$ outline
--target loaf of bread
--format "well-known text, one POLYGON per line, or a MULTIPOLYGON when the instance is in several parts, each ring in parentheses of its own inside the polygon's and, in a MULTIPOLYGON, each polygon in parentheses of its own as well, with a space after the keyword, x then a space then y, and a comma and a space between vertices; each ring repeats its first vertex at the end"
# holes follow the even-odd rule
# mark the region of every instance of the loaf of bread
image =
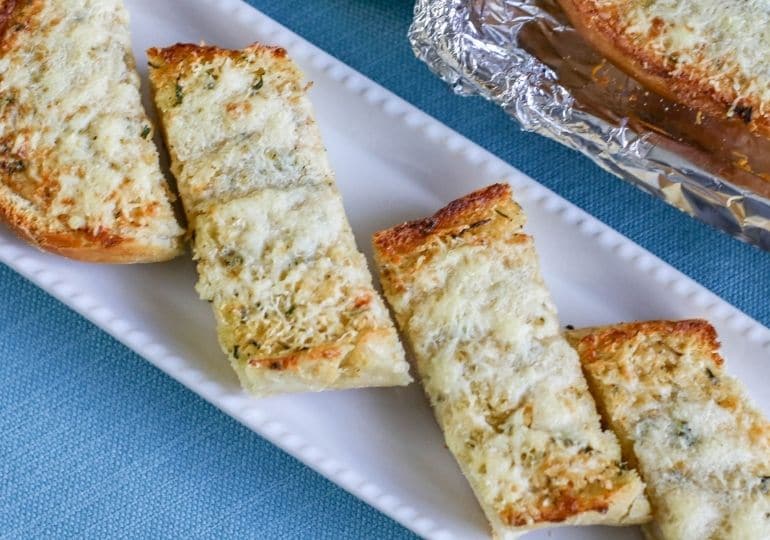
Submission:
POLYGON ((510 186, 498 183, 454 201, 431 217, 375 233, 375 256, 385 294, 394 311, 401 330, 413 349, 418 371, 450 450, 473 488, 497 538, 512 538, 526 531, 547 526, 574 524, 626 525, 648 521, 650 509, 637 473, 624 467, 618 442, 613 433, 601 429, 599 416, 581 371, 577 355, 561 334, 555 308, 540 273, 532 238, 523 232, 524 213, 511 198, 510 186))
POLYGON ((574 26, 589 43, 616 65, 657 93, 706 113, 719 116, 734 116, 765 135, 770 135, 770 72, 765 52, 770 49, 770 33, 768 29, 769 0, 749 0, 738 2, 711 0, 559 0, 574 26))
POLYGON ((625 458, 639 470, 646 484, 654 515, 654 523, 644 527, 648 538, 660 540, 753 539, 770 538, 770 424, 750 402, 740 384, 724 372, 715 330, 703 320, 642 322, 574 331, 568 336, 578 351, 593 394, 607 423, 620 438, 625 458))
POLYGON ((0 3, 0 217, 22 237, 42 249, 85 261, 128 263, 157 261, 172 258, 182 251, 182 231, 175 218, 166 181, 160 169, 157 152, 152 140, 153 129, 141 105, 139 82, 130 48, 128 16, 121 0, 40 0, 0 3))
POLYGON ((257 395, 370 386, 402 385, 411 382, 402 347, 383 301, 374 289, 364 256, 357 249, 328 161, 299 70, 282 49, 257 45, 241 50, 226 50, 210 46, 180 45, 148 51, 151 80, 178 186, 194 238, 194 255, 198 262, 198 293, 213 305, 221 345, 246 389, 257 395))

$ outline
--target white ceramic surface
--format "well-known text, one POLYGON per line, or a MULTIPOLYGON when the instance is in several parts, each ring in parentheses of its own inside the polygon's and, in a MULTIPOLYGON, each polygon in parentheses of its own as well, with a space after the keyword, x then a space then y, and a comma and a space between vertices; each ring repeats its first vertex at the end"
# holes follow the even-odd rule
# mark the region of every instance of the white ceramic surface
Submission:
MULTIPOLYGON (((137 63, 145 74, 145 47, 200 40, 236 48, 257 41, 285 46, 315 84, 311 94, 359 245, 370 255, 369 237, 375 230, 430 213, 457 196, 502 178, 511 183, 529 218, 528 230, 535 236, 545 277, 554 295, 564 324, 589 325, 636 319, 706 317, 719 329, 730 372, 743 380, 764 411, 770 413, 770 331, 614 231, 509 166, 238 0, 129 0, 137 63)), ((444 443, 418 384, 398 389, 373 389, 286 396, 257 400, 243 393, 217 345, 209 305, 197 299, 193 289, 196 274, 188 256, 166 264, 121 267, 89 265, 38 252, 17 240, 6 228, 0 226, 0 260, 11 267, 95 323, 187 387, 349 491, 421 535, 432 538, 482 539, 488 534, 484 518, 444 443)), ((598 538, 641 539, 637 528, 558 528, 533 533, 527 538, 598 538)))

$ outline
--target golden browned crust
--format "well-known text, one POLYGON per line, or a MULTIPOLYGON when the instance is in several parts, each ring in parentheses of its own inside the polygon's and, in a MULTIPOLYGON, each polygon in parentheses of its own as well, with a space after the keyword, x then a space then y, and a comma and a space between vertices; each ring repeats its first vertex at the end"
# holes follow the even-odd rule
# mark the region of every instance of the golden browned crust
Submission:
POLYGON ((524 218, 520 208, 511 198, 511 187, 507 184, 493 184, 453 201, 430 217, 401 224, 392 228, 374 233, 373 242, 379 255, 385 259, 397 258, 401 255, 411 254, 421 245, 428 243, 432 238, 459 233, 463 230, 487 224, 493 220, 505 220, 507 226, 512 219, 523 225, 524 218))
POLYGON ((133 239, 114 235, 107 231, 93 232, 85 229, 61 231, 53 231, 41 225, 31 212, 22 210, 17 203, 3 193, 0 187, 0 217, 17 236, 41 250, 84 262, 120 264, 159 262, 169 260, 179 255, 181 249, 179 239, 169 239, 166 246, 159 245, 151 249, 145 244, 140 243, 133 239))
POLYGON ((278 372, 285 371, 297 371, 308 365, 318 362, 325 362, 338 363, 346 357, 349 357, 357 352, 361 353, 360 348, 369 342, 389 338, 388 328, 373 328, 359 333, 353 340, 329 343, 314 346, 304 350, 296 351, 284 355, 267 357, 263 356, 255 356, 245 360, 245 364, 253 368, 267 369, 278 372))
MULTIPOLYGON (((714 116, 725 116, 733 112, 751 129, 770 137, 770 116, 752 111, 760 111, 759 103, 735 103, 738 96, 735 90, 722 85, 719 89, 710 83, 709 74, 694 66, 675 72, 669 60, 657 54, 653 54, 629 40, 620 21, 620 16, 614 8, 600 9, 593 0, 558 0, 572 24, 586 41, 619 68, 651 90, 662 96, 714 116)), ((662 21, 658 20, 653 21, 651 32, 659 32, 662 21)))
POLYGON ((625 323, 601 328, 587 328, 567 332, 568 341, 581 353, 581 360, 585 365, 598 361, 600 352, 611 350, 640 336, 664 335, 675 336, 688 336, 700 343, 703 349, 713 351, 712 358, 716 365, 721 366, 724 362, 723 358, 716 352, 719 348, 719 343, 715 329, 709 322, 701 319, 673 321, 661 320, 625 323))
POLYGON ((461 237, 467 241, 482 243, 498 239, 508 243, 530 242, 532 238, 522 232, 526 216, 512 197, 509 184, 498 183, 485 187, 453 201, 428 218, 407 222, 373 234, 374 255, 380 269, 382 283, 386 293, 406 290, 413 274, 420 265, 418 258, 430 258, 443 249, 442 243, 448 241, 460 241, 461 237))
POLYGON ((255 43, 243 49, 226 49, 211 45, 184 43, 179 43, 163 48, 155 47, 149 48, 146 52, 152 77, 156 87, 163 85, 166 79, 176 80, 180 75, 188 71, 190 66, 203 62, 209 62, 216 59, 229 58, 234 60, 243 59, 246 55, 262 51, 271 53, 276 59, 285 58, 287 54, 286 50, 277 46, 270 46, 259 43, 255 43))
POLYGON ((0 4, 0 53, 4 52, 14 46, 17 36, 22 32, 28 29, 29 25, 34 23, 34 17, 40 10, 42 6, 42 0, 6 0, 0 4))
POLYGON ((183 43, 178 43, 168 47, 152 47, 147 50, 148 59, 150 57, 161 60, 166 64, 195 63, 200 60, 210 61, 215 58, 229 57, 234 58, 241 58, 246 54, 261 51, 270 51, 275 58, 285 58, 287 54, 284 48, 277 46, 271 46, 260 43, 254 43, 242 49, 227 49, 212 45, 183 43))
POLYGON ((316 346, 304 351, 296 352, 281 356, 269 357, 255 357, 248 360, 248 365, 254 367, 265 368, 277 371, 287 371, 296 370, 301 365, 308 362, 325 361, 337 360, 346 353, 338 343, 321 346, 316 346))
MULTIPOLYGON (((683 354, 677 347, 691 346, 702 352, 700 357, 709 359, 708 369, 696 376, 703 380, 692 379, 691 384, 708 390, 718 405, 735 412, 744 406, 736 399, 731 385, 722 385, 715 387, 711 383, 723 374, 724 360, 718 351, 720 346, 715 328, 706 320, 695 320, 634 322, 604 327, 581 329, 567 332, 567 338, 579 354, 589 385, 594 396, 604 396, 605 392, 598 380, 607 373, 617 372, 622 380, 630 382, 639 376, 624 350, 631 346, 649 347, 659 343, 673 350, 674 354, 665 355, 666 360, 657 366, 644 366, 644 373, 679 369, 676 365, 664 363, 683 354)), ((636 466, 636 458, 632 450, 633 440, 620 426, 609 421, 613 417, 606 408, 608 399, 596 399, 600 412, 620 437, 624 457, 632 466, 636 466)), ((770 441, 770 424, 763 421, 750 429, 750 436, 753 441, 770 441)))
POLYGON ((355 339, 322 344, 278 356, 266 357, 231 358, 231 363, 245 387, 256 394, 263 396, 279 393, 314 390, 403 385, 412 382, 408 372, 395 370, 391 365, 393 348, 399 346, 397 338, 392 329, 380 327, 360 332, 355 339))
MULTIPOLYGON (((552 524, 564 522, 578 515, 590 512, 596 512, 600 514, 607 513, 611 504, 616 503, 619 493, 627 486, 621 485, 612 490, 605 490, 597 484, 596 488, 597 494, 593 497, 587 497, 582 493, 576 490, 564 489, 554 490, 550 495, 547 504, 543 501, 538 508, 539 515, 534 519, 534 523, 547 523, 552 524)), ((514 505, 508 505, 500 514, 500 519, 507 525, 513 527, 524 527, 533 523, 533 516, 530 509, 521 510, 514 505)))

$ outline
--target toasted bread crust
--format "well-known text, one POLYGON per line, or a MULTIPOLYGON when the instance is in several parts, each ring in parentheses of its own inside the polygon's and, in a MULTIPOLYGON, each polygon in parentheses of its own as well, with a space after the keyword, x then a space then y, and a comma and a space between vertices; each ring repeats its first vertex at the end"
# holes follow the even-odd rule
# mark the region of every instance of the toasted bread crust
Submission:
POLYGON ((24 210, 19 204, 14 195, 7 193, 5 188, 0 185, 0 218, 18 237, 43 251, 85 262, 112 264, 129 264, 145 262, 156 262, 169 260, 179 255, 182 249, 179 238, 169 238, 165 243, 161 241, 152 247, 131 238, 116 236, 104 231, 95 234, 87 230, 56 231, 39 225, 39 220, 32 212, 24 210))
MULTIPOLYGON (((679 339, 689 337, 704 350, 713 351, 712 358, 716 366, 723 366, 724 360, 718 353, 719 344, 715 329, 707 321, 699 319, 673 321, 659 320, 626 323, 603 327, 577 329, 566 332, 567 339, 579 353, 581 362, 586 369, 588 385, 593 396, 602 396, 602 390, 595 377, 591 376, 593 366, 597 364, 597 369, 602 369, 599 365, 606 361, 607 352, 617 349, 637 339, 644 339, 645 336, 666 335, 679 339)), ((614 430, 620 437, 620 442, 624 458, 632 467, 637 468, 638 464, 633 451, 633 442, 626 432, 615 426, 614 430)), ((603 399, 596 399, 597 407, 603 419, 611 419, 611 412, 603 399)))
POLYGON ((619 68, 651 90, 664 97, 717 117, 734 114, 752 129, 766 136, 770 136, 770 114, 759 112, 762 104, 754 97, 743 96, 740 102, 736 103, 739 97, 735 89, 728 85, 712 85, 711 80, 712 74, 696 65, 689 66, 684 70, 673 70, 667 58, 653 52, 629 39, 618 12, 613 8, 603 9, 597 5, 596 0, 558 0, 570 21, 586 41, 619 68))
POLYGON ((313 346, 305 350, 298 351, 283 355, 270 357, 258 356, 250 358, 245 362, 246 366, 241 369, 249 370, 253 369, 257 371, 266 369, 277 372, 288 372, 289 376, 293 372, 312 369, 315 363, 338 363, 360 352, 362 345, 370 341, 389 337, 388 329, 378 328, 361 331, 356 337, 354 342, 336 342, 313 346))
POLYGON ((0 55, 15 45, 19 35, 31 25, 35 25, 35 17, 42 9, 44 5, 44 0, 5 0, 0 7, 0 55))
POLYGON ((688 336, 695 341, 705 350, 713 351, 712 358, 715 364, 719 366, 723 365, 724 360, 718 352, 720 344, 714 327, 707 321, 699 319, 673 321, 659 320, 627 323, 601 328, 586 328, 568 332, 567 336, 573 344, 580 349, 582 362, 588 364, 599 361, 599 353, 628 342, 640 335, 662 334, 671 335, 688 336))
POLYGON ((323 346, 315 346, 305 351, 297 352, 282 356, 270 357, 256 357, 249 359, 248 365, 252 367, 280 371, 296 371, 304 364, 313 362, 338 359, 345 356, 346 352, 336 343, 323 346))
POLYGON ((518 224, 523 225, 524 217, 519 207, 511 198, 511 187, 507 184, 498 183, 488 186, 453 201, 430 217, 412 221, 375 233, 372 240, 381 257, 395 259, 402 255, 412 254, 419 246, 430 242, 432 238, 459 233, 459 230, 472 228, 483 225, 495 219, 515 220, 518 224))
MULTIPOLYGON (((254 43, 242 49, 226 49, 211 45, 202 45, 187 43, 178 43, 164 48, 152 47, 147 50, 147 56, 150 60, 152 69, 160 69, 159 73, 169 73, 174 76, 186 71, 190 65, 222 58, 240 59, 249 54, 264 52, 268 52, 278 59, 284 58, 288 55, 284 48, 277 46, 271 46, 259 43, 254 43)), ((160 83, 163 79, 157 79, 160 83)))

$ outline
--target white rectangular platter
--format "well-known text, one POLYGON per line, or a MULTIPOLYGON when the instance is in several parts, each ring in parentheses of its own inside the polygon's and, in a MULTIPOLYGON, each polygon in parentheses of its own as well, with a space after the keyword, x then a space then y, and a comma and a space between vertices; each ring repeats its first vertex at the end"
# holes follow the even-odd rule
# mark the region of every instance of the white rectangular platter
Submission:
MULTIPOLYGON (((238 0, 128 0, 137 62, 146 76, 144 49, 151 45, 204 41, 236 48, 257 41, 285 46, 314 83, 311 94, 359 245, 370 255, 370 235, 377 229, 431 213, 448 201, 481 186, 503 179, 511 183, 529 218, 528 230, 535 236, 545 274, 565 324, 580 326, 638 319, 703 317, 715 324, 721 336, 730 372, 743 380, 765 413, 770 412, 770 396, 765 388, 770 376, 770 331, 582 211, 238 0)), ((6 228, 0 226, 0 260, 76 310, 193 391, 344 488, 424 537, 470 539, 488 536, 485 520, 445 445, 418 384, 399 389, 368 389, 256 400, 243 393, 217 345, 210 307, 196 298, 194 265, 187 256, 166 264, 119 267, 82 264, 39 252, 18 241, 6 228)), ((598 538, 641 539, 637 528, 560 528, 532 533, 528 538, 598 538)))

